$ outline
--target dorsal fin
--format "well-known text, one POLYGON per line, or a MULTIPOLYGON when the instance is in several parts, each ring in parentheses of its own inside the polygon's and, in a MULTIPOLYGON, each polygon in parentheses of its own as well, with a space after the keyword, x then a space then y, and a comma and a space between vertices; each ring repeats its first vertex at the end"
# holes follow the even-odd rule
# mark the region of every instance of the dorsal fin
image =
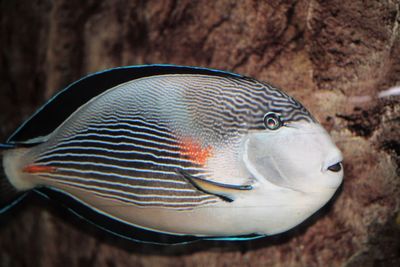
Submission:
POLYGON ((91 74, 71 84, 58 93, 39 109, 12 134, 7 141, 7 143, 25 143, 29 140, 40 140, 40 137, 48 135, 53 131, 75 111, 81 106, 93 98, 107 90, 126 82, 140 78, 166 74, 199 74, 228 77, 243 77, 240 75, 223 71, 204 68, 172 65, 140 65, 136 66, 128 66, 111 69, 91 74))

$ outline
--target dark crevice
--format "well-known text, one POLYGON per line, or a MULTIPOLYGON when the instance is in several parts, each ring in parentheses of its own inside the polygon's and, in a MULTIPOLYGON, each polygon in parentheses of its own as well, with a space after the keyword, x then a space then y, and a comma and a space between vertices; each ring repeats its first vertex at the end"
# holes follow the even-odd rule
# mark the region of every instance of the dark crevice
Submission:
POLYGON ((370 137, 373 133, 379 126, 381 121, 381 112, 378 107, 371 110, 363 110, 355 107, 354 111, 355 113, 347 115, 341 114, 336 114, 336 117, 343 119, 347 122, 347 128, 352 132, 358 136, 365 137, 370 137))

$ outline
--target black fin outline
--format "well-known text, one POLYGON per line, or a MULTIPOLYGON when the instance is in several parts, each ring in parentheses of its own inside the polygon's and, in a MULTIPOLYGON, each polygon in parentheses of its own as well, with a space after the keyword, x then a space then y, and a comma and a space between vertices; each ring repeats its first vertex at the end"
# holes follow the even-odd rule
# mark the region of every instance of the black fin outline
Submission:
POLYGON ((47 200, 58 200, 57 203, 82 220, 104 231, 126 240, 154 245, 182 245, 203 240, 216 241, 246 241, 264 237, 264 235, 252 234, 237 236, 225 236, 227 237, 214 236, 200 237, 188 235, 178 235, 163 233, 145 229, 120 221, 109 216, 98 212, 89 206, 81 202, 72 196, 54 188, 47 187, 43 187, 32 190, 47 200))
POLYGON ((88 75, 74 82, 56 94, 40 108, 27 120, 8 138, 7 143, 14 144, 24 143, 32 139, 48 135, 60 125, 76 110, 91 99, 108 90, 120 84, 136 79, 158 75, 173 74, 199 74, 224 77, 239 78, 247 78, 241 75, 223 71, 199 67, 195 67, 163 64, 156 64, 152 65, 143 65, 119 67, 98 72, 88 75))

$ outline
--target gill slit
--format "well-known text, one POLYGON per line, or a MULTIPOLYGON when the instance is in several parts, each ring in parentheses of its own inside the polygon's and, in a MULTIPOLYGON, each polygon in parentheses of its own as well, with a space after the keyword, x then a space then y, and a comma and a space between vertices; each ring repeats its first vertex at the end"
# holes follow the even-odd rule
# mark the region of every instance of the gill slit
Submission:
POLYGON ((247 139, 244 144, 244 150, 243 161, 247 169, 250 173, 256 180, 262 184, 272 187, 274 187, 278 188, 280 187, 272 183, 267 179, 262 176, 251 162, 248 156, 248 147, 249 139, 247 139))
MULTIPOLYGON (((294 191, 301 193, 305 193, 303 191, 295 189, 285 186, 279 186, 271 182, 265 177, 264 177, 259 173, 257 169, 251 162, 248 156, 248 145, 249 139, 247 139, 244 144, 244 153, 243 160, 245 165, 247 169, 254 178, 262 184, 263 184, 272 188, 278 189, 280 190, 284 189, 294 191)), ((278 171, 282 178, 283 176, 286 181, 287 181, 287 179, 276 166, 276 163, 273 159, 273 163, 275 167, 278 171)))

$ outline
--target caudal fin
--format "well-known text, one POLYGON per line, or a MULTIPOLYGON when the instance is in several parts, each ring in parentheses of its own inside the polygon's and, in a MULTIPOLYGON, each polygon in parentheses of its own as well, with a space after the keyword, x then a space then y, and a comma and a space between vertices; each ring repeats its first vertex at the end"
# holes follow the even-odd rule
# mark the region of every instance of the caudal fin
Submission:
POLYGON ((0 214, 6 211, 16 204, 24 197, 26 193, 16 190, 16 189, 9 181, 6 175, 3 164, 3 156, 4 147, 6 146, 0 145, 0 214))

